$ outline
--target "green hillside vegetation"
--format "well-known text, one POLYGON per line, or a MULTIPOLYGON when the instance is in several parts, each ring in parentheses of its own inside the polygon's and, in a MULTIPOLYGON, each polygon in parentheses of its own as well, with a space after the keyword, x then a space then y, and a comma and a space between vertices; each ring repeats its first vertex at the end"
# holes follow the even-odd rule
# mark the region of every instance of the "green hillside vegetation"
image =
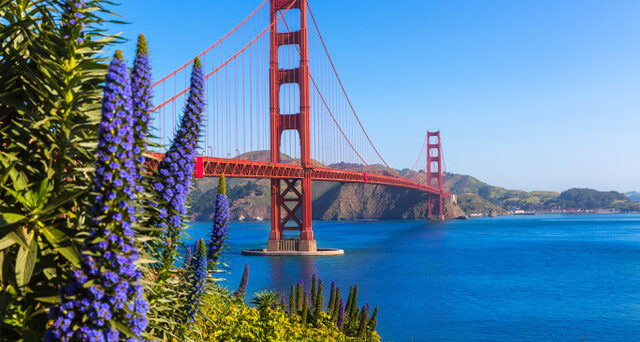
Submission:
POLYGON ((457 203, 460 208, 467 214, 482 214, 488 216, 492 214, 499 215, 505 215, 507 212, 502 207, 491 202, 483 198, 476 194, 472 193, 466 193, 462 194, 457 194, 457 203))
MULTIPOLYGON (((531 191, 513 190, 487 184, 472 176, 450 173, 446 175, 449 191, 457 195, 457 204, 460 209, 450 208, 450 215, 455 216, 462 215, 461 209, 465 214, 506 215, 509 211, 520 210, 537 212, 552 209, 562 210, 567 209, 592 210, 597 209, 615 209, 622 212, 639 211, 640 203, 635 203, 623 194, 613 191, 605 192, 589 189, 571 189, 561 193, 550 191, 531 191)), ((411 192, 405 193, 392 187, 382 187, 376 190, 368 189, 362 185, 344 184, 329 182, 313 182, 312 195, 314 206, 314 219, 408 219, 420 217, 421 209, 419 203, 423 202, 423 198, 411 192), (387 211, 375 209, 375 205, 396 209, 387 211)), ((227 184, 229 201, 234 204, 231 210, 231 219, 269 219, 270 211, 270 199, 269 180, 229 178, 227 184)), ((198 221, 208 221, 212 216, 216 195, 217 178, 204 178, 196 181, 195 189, 190 196, 193 200, 190 211, 192 219, 198 221)), ((426 175, 418 173, 416 180, 426 182, 426 175)), ((400 170, 401 174, 409 174, 409 170, 400 170)))
POLYGON ((610 208, 619 210, 625 212, 638 210, 638 204, 631 201, 628 197, 621 193, 614 191, 610 191, 604 192, 591 189, 584 189, 574 188, 563 192, 556 198, 544 203, 548 208, 569 209, 573 208, 588 209, 610 208))
POLYGON ((635 202, 640 202, 640 192, 635 191, 631 191, 624 194, 632 201, 635 202))
POLYGON ((474 213, 482 213, 486 215, 492 209, 498 212, 505 212, 511 210, 539 211, 549 209, 579 209, 583 210, 606 209, 614 209, 624 212, 639 211, 640 207, 638 203, 633 203, 628 197, 621 193, 613 191, 599 191, 591 189, 570 189, 561 193, 550 191, 533 191, 529 192, 518 190, 511 190, 496 186, 492 186, 471 176, 455 174, 448 174, 449 189, 453 193, 458 194, 458 204, 467 214, 474 213))

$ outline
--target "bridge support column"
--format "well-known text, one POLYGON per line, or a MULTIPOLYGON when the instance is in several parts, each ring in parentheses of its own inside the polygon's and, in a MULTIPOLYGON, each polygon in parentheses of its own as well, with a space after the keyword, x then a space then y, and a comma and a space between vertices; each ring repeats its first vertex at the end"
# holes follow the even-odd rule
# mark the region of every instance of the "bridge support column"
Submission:
MULTIPOLYGON (((429 186, 439 189, 439 193, 437 195, 437 202, 438 209, 437 220, 444 220, 443 201, 443 192, 444 194, 442 178, 442 153, 440 135, 439 131, 435 132, 427 132, 427 182, 429 186)), ((432 202, 432 195, 428 195, 428 218, 434 219, 434 206, 432 202)))
MULTIPOLYGON (((271 229, 267 251, 280 251, 292 249, 296 251, 315 252, 317 248, 312 229, 311 180, 307 175, 307 171, 313 168, 310 153, 310 112, 309 75, 307 37, 307 13, 306 0, 271 0, 270 5, 271 21, 273 25, 270 32, 270 131, 271 145, 270 158, 271 162, 281 162, 280 148, 282 133, 287 130, 297 130, 300 141, 300 162, 305 171, 303 178, 291 179, 284 179, 276 178, 271 180, 271 197, 272 201, 271 220, 271 229), (297 84, 299 88, 299 102, 300 108, 298 113, 280 113, 280 87, 285 84, 297 84), (278 64, 279 59, 278 48, 286 45, 298 45, 299 57, 300 62, 298 68, 288 69, 281 69, 278 64), (291 11, 298 10, 300 22, 299 30, 294 32, 279 32, 277 28, 284 26, 274 24, 283 11, 287 10, 291 11), (285 239, 284 230, 299 230, 299 237, 291 239, 285 239)), ((288 23, 294 27, 295 23, 288 23)))

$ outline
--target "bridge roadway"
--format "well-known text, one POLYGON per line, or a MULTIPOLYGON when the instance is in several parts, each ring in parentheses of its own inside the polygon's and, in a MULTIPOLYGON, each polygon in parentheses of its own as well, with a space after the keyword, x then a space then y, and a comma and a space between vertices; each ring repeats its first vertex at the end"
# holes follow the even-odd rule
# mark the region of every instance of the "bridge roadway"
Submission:
MULTIPOLYGON (((226 177, 247 178, 282 179, 300 179, 305 178, 305 174, 314 181, 373 184, 419 190, 430 194, 450 197, 450 193, 442 192, 437 188, 402 178, 374 173, 359 172, 322 167, 304 168, 300 165, 248 160, 198 156, 196 161, 195 178, 208 177, 218 177, 224 174, 226 177)), ((156 169, 157 165, 164 155, 160 153, 150 153, 154 157, 147 162, 152 171, 156 169)))

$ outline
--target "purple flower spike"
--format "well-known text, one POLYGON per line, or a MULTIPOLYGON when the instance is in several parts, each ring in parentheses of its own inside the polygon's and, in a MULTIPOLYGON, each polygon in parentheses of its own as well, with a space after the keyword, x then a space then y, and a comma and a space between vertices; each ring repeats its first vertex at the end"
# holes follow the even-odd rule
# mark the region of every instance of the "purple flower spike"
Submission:
POLYGON ((155 197, 163 199, 157 202, 167 205, 161 219, 159 216, 154 224, 158 227, 165 227, 162 238, 166 243, 160 259, 161 263, 160 278, 166 277, 175 260, 183 228, 183 216, 187 212, 186 205, 187 197, 195 167, 196 154, 204 105, 204 76, 200 61, 196 57, 191 77, 191 86, 185 111, 181 120, 180 126, 170 147, 157 169, 156 180, 152 187, 158 191, 155 197))
POLYGON ((218 192, 216 200, 216 205, 212 230, 210 236, 209 248, 207 256, 209 265, 209 269, 214 269, 222 250, 228 229, 229 217, 229 208, 226 193, 226 184, 225 177, 223 174, 220 178, 219 183, 218 192))
POLYGON ((86 16, 83 12, 85 11, 85 5, 84 1, 72 0, 65 0, 63 7, 64 11, 62 15, 61 28, 62 37, 66 40, 70 40, 77 44, 81 44, 84 42, 82 29, 87 25, 84 21, 86 16))
MULTIPOLYGON (((130 331, 139 336, 147 326, 146 314, 148 307, 140 281, 141 273, 136 268, 135 263, 138 259, 138 252, 134 246, 133 230, 129 227, 135 220, 133 213, 126 209, 132 205, 129 194, 136 188, 135 166, 119 166, 119 171, 112 174, 96 172, 94 180, 95 204, 92 210, 93 217, 90 235, 84 242, 79 268, 72 271, 68 282, 61 290, 61 303, 52 307, 49 316, 51 325, 45 337, 46 341, 118 341, 126 336, 118 331, 117 324, 127 327, 130 331), (82 286, 91 281, 92 286, 82 286)), ((125 165, 127 160, 133 158, 131 151, 133 131, 129 120, 120 121, 108 113, 123 112, 128 119, 132 116, 131 90, 128 80, 128 70, 121 53, 117 51, 109 67, 104 90, 102 119, 98 135, 99 142, 96 170, 106 169, 110 163, 125 165), (119 144, 107 138, 111 131, 123 138, 119 144), (119 158, 122 154, 126 159, 119 158)))
POLYGON ((344 299, 340 299, 338 314, 337 325, 337 326, 341 331, 344 327, 344 323, 345 307, 344 299))
POLYGON ((200 239, 197 245, 196 256, 193 269, 193 273, 191 279, 190 289, 186 303, 187 305, 186 313, 188 322, 190 323, 194 321, 196 312, 198 311, 201 297, 205 289, 207 277, 207 270, 206 247, 203 239, 200 239))
POLYGON ((245 298, 247 286, 248 284, 249 269, 248 262, 245 266, 242 278, 241 279, 238 289, 234 292, 233 296, 237 298, 245 298))
POLYGON ((138 171, 138 178, 142 177, 145 159, 144 154, 147 149, 147 136, 150 120, 150 112, 152 108, 152 99, 153 97, 151 85, 151 69, 149 60, 147 42, 145 36, 141 34, 138 39, 137 49, 133 67, 131 71, 131 79, 134 125, 134 148, 133 150, 138 171))

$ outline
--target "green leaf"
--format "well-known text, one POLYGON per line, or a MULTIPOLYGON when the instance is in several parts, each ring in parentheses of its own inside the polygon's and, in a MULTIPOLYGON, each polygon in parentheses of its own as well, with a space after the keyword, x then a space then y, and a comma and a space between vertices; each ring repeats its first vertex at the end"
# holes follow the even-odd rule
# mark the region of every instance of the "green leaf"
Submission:
POLYGON ((80 253, 75 246, 70 246, 66 247, 59 247, 57 250, 60 254, 64 256, 73 266, 78 267, 80 264, 80 253))
POLYGON ((83 191, 76 191, 76 192, 60 195, 57 199, 50 201, 48 205, 40 212, 37 213, 39 214, 44 214, 55 209, 72 200, 73 200, 85 192, 83 191))
POLYGON ((57 296, 40 297, 36 297, 35 300, 46 303, 54 304, 60 302, 60 296, 56 295, 57 296))
POLYGON ((0 216, 0 228, 2 228, 9 225, 14 224, 26 219, 27 217, 23 215, 12 213, 1 213, 0 216))
POLYGON ((30 237, 29 245, 29 249, 22 247, 19 249, 16 261, 15 271, 16 275, 16 281, 18 286, 23 295, 26 291, 26 287, 30 280, 34 269, 36 260, 37 252, 37 244, 30 237))
POLYGON ((4 262, 4 251, 0 251, 0 283, 3 283, 5 278, 3 273, 4 267, 3 268, 4 262))
POLYGON ((27 241, 22 233, 18 231, 13 231, 6 235, 9 237, 15 242, 19 244, 24 248, 28 249, 29 245, 27 241))
POLYGON ((0 240, 0 251, 5 249, 16 243, 11 236, 10 237, 9 234, 1 239, 0 240))
POLYGON ((114 320, 109 320, 112 326, 113 326, 119 331, 123 333, 127 336, 131 338, 137 338, 138 336, 127 326, 118 321, 114 320))
POLYGON ((61 245, 70 242, 70 237, 63 232, 55 228, 49 226, 41 230, 44 237, 55 247, 56 247, 56 251, 62 255, 75 266, 78 266, 80 263, 80 254, 76 247, 72 245, 61 245))

